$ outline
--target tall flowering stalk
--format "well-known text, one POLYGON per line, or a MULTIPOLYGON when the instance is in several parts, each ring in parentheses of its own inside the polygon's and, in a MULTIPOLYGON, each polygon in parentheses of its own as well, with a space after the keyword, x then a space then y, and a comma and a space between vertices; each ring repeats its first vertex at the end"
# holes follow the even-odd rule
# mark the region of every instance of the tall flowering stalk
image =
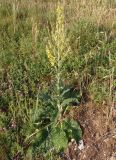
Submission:
POLYGON ((63 67, 64 61, 70 52, 70 49, 69 40, 66 36, 65 26, 64 15, 64 9, 63 5, 59 2, 57 7, 56 14, 56 26, 54 32, 52 29, 51 36, 46 47, 46 51, 47 53, 48 59, 51 65, 51 68, 55 71, 56 79, 56 93, 55 95, 56 101, 55 105, 53 101, 52 105, 53 104, 58 107, 57 108, 55 115, 51 124, 50 134, 51 140, 55 149, 59 151, 66 148, 68 144, 68 140, 71 138, 75 139, 77 142, 82 136, 82 132, 80 127, 78 123, 72 119, 65 118, 65 116, 63 116, 66 110, 72 102, 77 102, 78 104, 78 97, 69 97, 63 96, 71 89, 66 89, 61 85, 63 73, 64 68, 63 67))
POLYGON ((59 1, 56 11, 56 24, 55 31, 52 31, 51 33, 51 37, 46 47, 46 50, 49 61, 50 62, 52 67, 55 69, 56 73, 56 80, 57 96, 57 106, 60 114, 62 111, 62 106, 60 100, 61 95, 60 90, 61 86, 60 86, 62 71, 63 62, 65 59, 70 50, 70 48, 68 44, 68 38, 66 38, 65 24, 64 15, 64 7, 59 1))

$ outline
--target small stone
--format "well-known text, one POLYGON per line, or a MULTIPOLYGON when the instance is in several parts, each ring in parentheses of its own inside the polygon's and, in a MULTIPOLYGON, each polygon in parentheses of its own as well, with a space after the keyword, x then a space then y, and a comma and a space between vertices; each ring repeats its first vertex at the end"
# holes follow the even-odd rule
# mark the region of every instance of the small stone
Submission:
POLYGON ((71 139, 71 142, 75 142, 75 139, 71 139))
POLYGON ((81 141, 80 139, 78 148, 81 150, 85 149, 84 148, 84 143, 82 139, 81 141))

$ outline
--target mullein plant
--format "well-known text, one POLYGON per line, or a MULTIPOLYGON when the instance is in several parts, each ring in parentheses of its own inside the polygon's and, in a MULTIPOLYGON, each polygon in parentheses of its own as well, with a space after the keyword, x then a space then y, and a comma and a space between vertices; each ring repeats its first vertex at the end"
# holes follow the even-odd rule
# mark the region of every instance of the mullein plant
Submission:
POLYGON ((51 131, 50 133, 51 137, 55 150, 60 151, 62 151, 67 147, 68 143, 69 140, 74 139, 78 142, 81 138, 82 136, 82 132, 80 127, 77 121, 70 119, 65 116, 66 110, 70 108, 72 102, 80 103, 78 101, 78 96, 71 98, 73 97, 66 97, 66 94, 69 92, 70 88, 65 89, 64 85, 63 87, 63 82, 62 78, 64 73, 64 62, 71 52, 71 48, 69 44, 69 38, 66 37, 65 25, 64 8, 63 4, 60 2, 58 2, 58 5, 56 11, 56 25, 55 30, 52 30, 46 47, 46 51, 48 58, 49 61, 51 65, 51 69, 55 74, 55 86, 55 94, 54 92, 55 97, 55 101, 54 105, 56 106, 56 115, 54 119, 52 121, 51 131))
POLYGON ((60 113, 62 112, 62 105, 60 103, 60 97, 61 99, 60 91, 62 86, 61 85, 61 80, 63 68, 63 62, 70 51, 70 46, 68 46, 68 38, 67 40, 66 35, 64 21, 64 7, 60 4, 59 3, 56 12, 57 17, 56 22, 56 26, 55 31, 52 31, 51 34, 50 40, 48 40, 48 43, 46 47, 46 50, 49 61, 51 65, 51 68, 55 71, 56 79, 56 92, 57 100, 57 107, 60 113))

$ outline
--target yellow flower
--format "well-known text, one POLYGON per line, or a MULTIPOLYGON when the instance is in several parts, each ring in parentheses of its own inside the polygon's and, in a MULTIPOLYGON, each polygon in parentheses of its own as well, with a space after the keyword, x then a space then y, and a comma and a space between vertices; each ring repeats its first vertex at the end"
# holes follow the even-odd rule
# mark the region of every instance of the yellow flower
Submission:
POLYGON ((64 14, 64 8, 63 4, 59 2, 57 7, 56 14, 56 25, 55 30, 53 29, 51 33, 51 38, 48 42, 47 47, 46 45, 46 50, 48 58, 52 66, 58 65, 59 62, 61 66, 62 64, 62 63, 67 55, 69 53, 70 53, 69 39, 67 38, 66 37, 65 25, 64 14))
POLYGON ((56 62, 56 61, 55 57, 51 51, 48 47, 49 46, 46 46, 46 50, 48 57, 49 60, 52 66, 54 66, 56 62))

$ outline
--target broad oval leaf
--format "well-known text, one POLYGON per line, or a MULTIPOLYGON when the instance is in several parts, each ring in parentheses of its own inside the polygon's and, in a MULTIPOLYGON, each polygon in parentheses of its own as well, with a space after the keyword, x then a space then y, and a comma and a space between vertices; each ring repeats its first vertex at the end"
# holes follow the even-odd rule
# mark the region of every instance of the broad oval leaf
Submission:
POLYGON ((61 127, 57 127, 52 131, 51 135, 52 133, 51 139, 52 137, 52 141, 56 150, 59 151, 63 151, 66 147, 67 149, 68 141, 65 131, 60 128, 61 127))

